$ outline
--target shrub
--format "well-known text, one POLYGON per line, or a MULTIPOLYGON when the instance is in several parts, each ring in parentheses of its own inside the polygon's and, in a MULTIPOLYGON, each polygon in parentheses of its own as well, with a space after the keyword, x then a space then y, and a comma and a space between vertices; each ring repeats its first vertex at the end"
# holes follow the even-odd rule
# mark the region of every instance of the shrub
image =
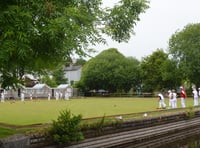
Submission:
POLYGON ((80 115, 74 116, 76 115, 70 114, 72 113, 68 110, 63 110, 65 111, 61 111, 59 117, 58 115, 57 121, 53 120, 53 122, 52 127, 51 127, 49 132, 50 136, 52 139, 54 143, 59 144, 69 144, 70 142, 79 141, 83 139, 83 135, 81 131, 80 133, 80 123, 82 116, 80 115))
POLYGON ((195 117, 195 113, 194 108, 193 106, 189 106, 188 109, 185 114, 186 114, 186 119, 191 119, 195 117))

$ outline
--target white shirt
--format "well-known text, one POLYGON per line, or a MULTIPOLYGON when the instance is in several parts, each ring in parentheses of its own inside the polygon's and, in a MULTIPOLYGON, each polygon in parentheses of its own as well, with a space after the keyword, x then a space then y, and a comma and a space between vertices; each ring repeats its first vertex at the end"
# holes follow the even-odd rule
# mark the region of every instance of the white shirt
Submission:
POLYGON ((160 98, 160 100, 164 100, 164 98, 162 94, 158 94, 158 95, 160 98))
POLYGON ((195 90, 193 90, 192 93, 193 93, 193 97, 196 97, 194 98, 198 97, 198 92, 195 90))

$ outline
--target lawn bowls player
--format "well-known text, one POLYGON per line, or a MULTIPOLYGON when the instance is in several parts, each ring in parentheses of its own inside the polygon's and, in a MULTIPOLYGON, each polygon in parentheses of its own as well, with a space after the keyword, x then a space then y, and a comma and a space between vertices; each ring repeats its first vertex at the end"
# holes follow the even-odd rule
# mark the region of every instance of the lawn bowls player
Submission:
POLYGON ((182 108, 185 108, 186 107, 185 102, 186 97, 186 93, 183 87, 181 86, 180 85, 180 90, 181 104, 182 108))
POLYGON ((173 95, 171 90, 168 90, 168 94, 169 102, 169 108, 172 108, 173 99, 173 95))
POLYGON ((192 91, 194 102, 194 106, 198 106, 198 93, 195 86, 192 87, 193 91, 192 91))
POLYGON ((159 108, 165 108, 166 106, 165 102, 164 101, 164 96, 160 93, 158 94, 159 104, 159 108))
POLYGON ((177 108, 177 95, 174 89, 172 91, 172 108, 177 108))

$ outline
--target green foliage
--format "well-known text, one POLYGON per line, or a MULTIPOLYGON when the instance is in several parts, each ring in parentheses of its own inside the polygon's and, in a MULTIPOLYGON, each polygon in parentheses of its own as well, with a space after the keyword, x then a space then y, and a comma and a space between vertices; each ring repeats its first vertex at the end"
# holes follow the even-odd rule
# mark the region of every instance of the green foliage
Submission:
POLYGON ((13 129, 8 128, 0 127, 0 138, 5 138, 11 135, 17 134, 20 133, 26 133, 24 132, 28 129, 26 129, 19 130, 13 129))
POLYGON ((198 24, 190 24, 184 27, 185 28, 174 33, 171 37, 169 41, 169 52, 173 60, 176 62, 177 66, 177 68, 183 73, 180 73, 183 81, 185 81, 189 80, 191 84, 192 83, 196 84, 198 87, 200 84, 200 79, 198 78, 200 74, 200 54, 199 50, 200 40, 200 23, 196 23, 198 24))
POLYGON ((41 79, 40 78, 40 82, 47 84, 48 86, 55 87, 61 84, 66 84, 68 79, 66 77, 65 79, 65 74, 63 68, 61 67, 57 68, 53 71, 51 72, 48 72, 52 75, 50 78, 49 74, 47 74, 43 75, 41 79))
POLYGON ((189 106, 187 111, 185 112, 186 116, 186 119, 191 119, 195 117, 195 113, 194 108, 193 106, 189 106))
POLYGON ((55 80, 57 85, 64 84, 66 84, 68 79, 66 77, 65 79, 64 73, 65 75, 63 68, 62 67, 58 69, 53 72, 53 77, 55 80))
POLYGON ((50 135, 55 143, 60 144, 67 144, 74 141, 79 141, 83 139, 83 136, 81 132, 80 131, 79 126, 81 119, 81 115, 76 116, 72 115, 70 111, 66 110, 62 111, 61 111, 59 116, 58 117, 56 121, 54 119, 52 126, 52 127, 49 132, 50 135))
POLYGON ((166 59, 162 65, 161 70, 162 81, 163 85, 162 86, 169 89, 176 88, 176 87, 181 85, 182 84, 181 81, 182 83, 181 71, 177 68, 176 63, 174 60, 167 58, 169 59, 166 59))
POLYGON ((93 127, 97 130, 97 134, 101 134, 103 132, 103 128, 105 123, 105 114, 101 119, 101 120, 96 123, 93 124, 93 127))
POLYGON ((83 67, 81 79, 79 85, 81 85, 87 87, 84 89, 89 90, 91 90, 96 89, 96 90, 100 89, 104 89, 109 91, 110 92, 116 92, 117 90, 122 91, 129 91, 132 86, 137 84, 139 80, 139 63, 136 59, 124 57, 121 53, 119 53, 117 49, 113 48, 107 50, 105 50, 95 57, 87 62, 83 67))
POLYGON ((110 36, 115 40, 119 42, 123 41, 127 41, 129 40, 131 35, 130 33, 134 33, 133 29, 135 26, 137 21, 139 21, 139 14, 144 12, 148 7, 148 1, 146 0, 121 0, 118 5, 115 5, 113 9, 107 9, 108 14, 107 15, 105 18, 105 22, 106 26, 104 31, 110 36))
POLYGON ((90 121, 91 120, 86 121, 82 121, 85 122, 81 124, 81 128, 84 132, 85 129, 90 129, 95 130, 95 134, 99 136, 100 135, 103 133, 103 130, 105 126, 110 124, 114 122, 112 122, 106 121, 106 116, 104 115, 103 117, 93 121, 92 120, 90 121))
POLYGON ((165 63, 168 59, 168 57, 166 53, 164 53, 162 49, 158 49, 158 50, 154 52, 148 57, 144 58, 142 62, 141 61, 142 79, 144 90, 145 91, 150 91, 159 90, 166 87, 165 85, 165 81, 167 81, 167 79, 164 79, 162 75, 163 71, 164 73, 163 68, 165 63))
POLYGON ((86 62, 86 60, 82 58, 78 59, 77 59, 74 65, 75 66, 81 66, 79 65, 83 66, 86 62))
POLYGON ((143 12, 148 8, 146 0, 121 0, 121 4, 111 9, 106 10, 101 8, 102 3, 101 0, 82 0, 78 1, 70 0, 65 1, 53 0, 43 0, 37 1, 33 0, 25 1, 4 1, 0 1, 0 52, 1 50, 0 59, 0 71, 1 75, 0 82, 2 83, 2 87, 11 86, 18 83, 22 83, 20 80, 25 73, 43 74, 47 70, 55 69, 59 64, 70 60, 72 55, 76 54, 81 56, 85 56, 89 54, 91 50, 87 48, 89 44, 94 45, 100 43, 105 43, 105 39, 101 36, 103 32, 109 35, 114 39, 118 41, 127 41, 130 37, 131 30, 139 19, 139 14, 143 12))
POLYGON ((44 83, 51 87, 56 87, 57 85, 56 80, 54 78, 50 78, 50 76, 49 75, 45 75, 41 78, 40 82, 44 83))

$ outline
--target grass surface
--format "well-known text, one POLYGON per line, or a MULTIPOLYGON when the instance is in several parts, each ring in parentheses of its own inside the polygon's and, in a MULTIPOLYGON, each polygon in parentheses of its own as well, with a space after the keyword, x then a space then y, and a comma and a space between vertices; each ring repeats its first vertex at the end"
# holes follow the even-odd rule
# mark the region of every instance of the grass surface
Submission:
POLYGON ((28 131, 25 129, 17 130, 6 128, 0 127, 0 138, 4 138, 10 135, 21 133, 26 132, 24 131, 28 131))
MULTIPOLYGON (((157 98, 86 98, 82 99, 71 99, 70 101, 66 101, 62 100, 56 101, 55 100, 47 101, 47 99, 43 100, 35 100, 31 101, 26 99, 25 102, 17 101, 13 102, 9 101, 3 102, 5 103, 0 103, 0 122, 3 123, 18 125, 26 125, 42 123, 50 123, 54 120, 56 120, 61 110, 68 109, 75 115, 82 114, 83 118, 86 118, 112 115, 125 114, 141 112, 154 111, 158 106, 158 102, 157 98)), ((186 105, 190 107, 193 103, 192 99, 187 99, 186 105)), ((178 98, 178 107, 180 107, 180 101, 178 98)), ((166 104, 168 104, 168 100, 166 98, 166 104)))

